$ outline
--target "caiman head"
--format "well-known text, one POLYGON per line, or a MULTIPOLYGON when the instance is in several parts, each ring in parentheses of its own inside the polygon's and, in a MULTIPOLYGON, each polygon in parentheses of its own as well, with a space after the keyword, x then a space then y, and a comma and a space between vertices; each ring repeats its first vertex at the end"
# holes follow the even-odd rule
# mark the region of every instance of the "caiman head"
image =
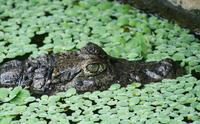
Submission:
POLYGON ((116 81, 116 72, 115 68, 111 62, 111 57, 108 55, 106 53, 102 48, 97 45, 92 43, 88 43, 86 46, 77 51, 64 53, 59 55, 55 58, 56 62, 56 66, 54 70, 53 75, 55 82, 59 82, 54 86, 56 91, 64 91, 72 87, 76 89, 78 93, 79 92, 84 92, 89 91, 102 90, 107 88, 116 81), (59 81, 55 80, 59 79, 59 81))
POLYGON ((31 90, 33 94, 53 94, 60 91, 65 91, 70 88, 75 88, 79 93, 88 91, 103 90, 107 89, 114 83, 118 83, 125 86, 133 82, 147 83, 152 82, 160 81, 165 78, 174 78, 184 73, 184 69, 177 63, 170 59, 165 59, 160 61, 146 62, 142 60, 138 61, 129 61, 125 59, 121 59, 112 57, 106 54, 106 53, 102 48, 97 45, 92 43, 88 43, 85 47, 77 51, 68 52, 57 54, 47 55, 41 56, 37 58, 31 58, 22 62, 17 60, 10 61, 6 63, 0 67, 0 87, 16 86, 17 85, 25 86, 31 90))
POLYGON ((61 91, 65 91, 71 87, 75 88, 78 92, 82 92, 100 90, 104 90, 110 87, 114 83, 118 83, 124 86, 133 82, 137 82, 146 83, 158 81, 162 80, 164 78, 174 78, 178 75, 183 74, 183 69, 176 63, 172 59, 167 59, 157 62, 134 61, 130 61, 123 59, 115 58, 108 55, 106 53, 102 48, 97 45, 93 43, 89 43, 84 47, 77 51, 64 53, 59 55, 55 56, 56 65, 54 69, 52 77, 53 77, 53 82, 57 82, 53 87, 55 92, 61 91))

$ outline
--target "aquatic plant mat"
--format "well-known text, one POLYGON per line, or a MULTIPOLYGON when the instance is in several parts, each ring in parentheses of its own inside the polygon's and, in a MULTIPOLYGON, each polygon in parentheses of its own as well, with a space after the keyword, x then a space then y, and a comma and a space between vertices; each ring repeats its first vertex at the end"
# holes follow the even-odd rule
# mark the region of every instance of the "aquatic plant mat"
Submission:
POLYGON ((22 60, 27 58, 29 55, 33 57, 50 52, 55 53, 79 49, 89 41, 96 43, 102 47, 112 56, 133 60, 144 59, 147 61, 160 60, 164 58, 171 58, 177 61, 181 61, 181 65, 185 67, 188 74, 173 80, 166 79, 161 82, 148 84, 143 87, 136 83, 122 88, 117 84, 112 85, 110 89, 102 92, 98 91, 78 95, 74 89, 51 96, 44 95, 40 98, 36 98, 30 95, 28 91, 19 87, 13 88, 0 88, 0 124, 73 124, 77 123, 84 124, 92 124, 96 123, 109 124, 144 124, 145 122, 149 124, 163 123, 172 124, 185 124, 189 123, 200 124, 200 81, 199 77, 200 67, 200 44, 199 40, 189 33, 189 31, 167 21, 141 12, 127 5, 123 5, 115 1, 97 0, 56 0, 52 1, 44 0, 0 0, 0 62, 4 62, 14 58, 22 60))

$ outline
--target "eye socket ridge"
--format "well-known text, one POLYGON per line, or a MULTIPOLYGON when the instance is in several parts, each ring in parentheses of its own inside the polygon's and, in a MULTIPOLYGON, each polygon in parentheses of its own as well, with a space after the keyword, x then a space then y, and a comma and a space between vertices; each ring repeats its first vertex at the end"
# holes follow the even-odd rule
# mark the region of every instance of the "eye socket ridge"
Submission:
POLYGON ((105 69, 106 71, 106 65, 103 63, 90 63, 92 64, 88 64, 86 67, 86 70, 90 72, 91 73, 100 73, 104 71, 105 69))

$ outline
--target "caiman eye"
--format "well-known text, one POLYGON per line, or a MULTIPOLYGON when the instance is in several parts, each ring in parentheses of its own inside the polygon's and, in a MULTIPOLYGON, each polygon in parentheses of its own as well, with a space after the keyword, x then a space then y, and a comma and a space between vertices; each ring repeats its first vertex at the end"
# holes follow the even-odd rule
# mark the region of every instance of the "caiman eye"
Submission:
POLYGON ((89 71, 91 73, 98 73, 102 72, 106 69, 106 65, 102 63, 93 63, 86 66, 87 71, 89 71))

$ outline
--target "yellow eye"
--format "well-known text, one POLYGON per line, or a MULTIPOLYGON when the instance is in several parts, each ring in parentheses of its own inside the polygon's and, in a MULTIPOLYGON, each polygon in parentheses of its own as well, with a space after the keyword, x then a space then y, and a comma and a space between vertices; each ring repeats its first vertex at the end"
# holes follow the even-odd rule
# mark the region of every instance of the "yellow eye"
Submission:
POLYGON ((102 63, 93 63, 86 66, 87 71, 89 71, 91 73, 98 73, 102 72, 106 69, 106 65, 102 63))

